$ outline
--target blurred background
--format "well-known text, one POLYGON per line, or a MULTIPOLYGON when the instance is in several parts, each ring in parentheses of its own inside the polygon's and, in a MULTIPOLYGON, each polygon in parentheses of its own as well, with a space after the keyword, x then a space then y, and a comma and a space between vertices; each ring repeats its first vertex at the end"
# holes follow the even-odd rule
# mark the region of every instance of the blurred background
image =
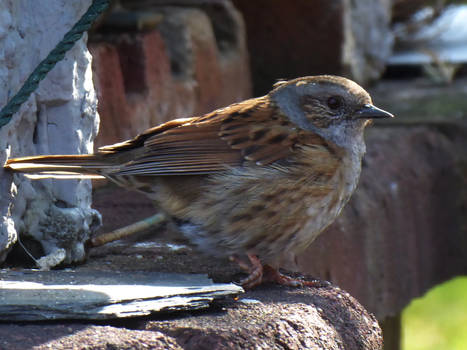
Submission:
MULTIPOLYGON (((374 124, 366 133, 367 147, 360 184, 357 191, 337 221, 302 256, 296 257, 296 268, 305 273, 329 280, 348 291, 377 317, 383 329, 386 350, 467 349, 467 90, 467 1, 428 0, 115 0, 89 33, 88 47, 92 55, 93 81, 97 91, 100 129, 94 144, 95 148, 127 139, 148 128, 171 119, 202 114, 237 101, 267 93, 277 80, 317 74, 337 74, 353 79, 368 89, 376 105, 395 114, 395 119, 374 124)), ((93 205, 103 216, 102 233, 120 227, 153 214, 152 204, 143 196, 97 183, 93 191, 93 205)), ((36 256, 41 256, 41 246, 24 236, 23 241, 36 256)), ((12 266, 18 261, 18 252, 13 249, 6 262, 12 266)))

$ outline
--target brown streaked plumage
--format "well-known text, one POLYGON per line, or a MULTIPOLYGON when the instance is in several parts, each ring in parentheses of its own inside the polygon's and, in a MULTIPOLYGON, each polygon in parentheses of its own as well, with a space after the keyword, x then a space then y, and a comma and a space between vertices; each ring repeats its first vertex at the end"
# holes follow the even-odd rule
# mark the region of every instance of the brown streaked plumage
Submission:
POLYGON ((40 177, 106 177, 120 185, 144 192, 176 220, 183 235, 200 250, 215 256, 231 256, 244 267, 244 257, 248 257, 252 265, 249 277, 242 282, 246 288, 260 283, 263 277, 289 284, 297 283, 279 274, 276 268, 282 254, 303 250, 336 218, 356 187, 361 169, 361 159, 365 151, 362 131, 370 119, 393 116, 373 106, 369 94, 355 83, 344 78, 332 76, 313 76, 278 83, 268 95, 231 105, 200 117, 174 120, 148 130, 131 140, 101 148, 96 154, 69 156, 41 156, 11 159, 5 164, 6 168, 40 177), (262 264, 269 264, 264 272, 262 264))

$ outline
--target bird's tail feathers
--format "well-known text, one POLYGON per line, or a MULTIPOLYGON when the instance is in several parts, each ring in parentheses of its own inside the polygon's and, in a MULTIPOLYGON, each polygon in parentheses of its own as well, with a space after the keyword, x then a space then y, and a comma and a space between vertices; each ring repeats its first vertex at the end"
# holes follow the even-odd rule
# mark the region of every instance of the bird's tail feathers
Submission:
POLYGON ((101 174, 101 170, 109 166, 102 158, 94 155, 48 155, 46 156, 39 156, 25 157, 9 159, 6 163, 4 167, 13 171, 24 173, 27 177, 35 179, 42 178, 58 178, 81 179, 104 178, 101 174))

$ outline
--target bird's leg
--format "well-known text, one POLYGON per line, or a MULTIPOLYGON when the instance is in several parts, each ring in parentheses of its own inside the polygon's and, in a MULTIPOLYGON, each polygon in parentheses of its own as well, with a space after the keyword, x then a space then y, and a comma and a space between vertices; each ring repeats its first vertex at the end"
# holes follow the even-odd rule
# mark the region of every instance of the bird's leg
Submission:
POLYGON ((263 277, 263 266, 261 262, 257 256, 253 254, 249 253, 247 255, 251 265, 247 263, 235 256, 231 256, 230 259, 238 264, 240 268, 249 274, 246 278, 240 281, 241 286, 246 289, 250 289, 262 283, 263 277))
POLYGON ((101 246, 107 243, 115 241, 135 234, 152 227, 156 227, 160 224, 166 221, 166 216, 161 213, 157 214, 132 224, 104 234, 98 236, 91 239, 89 243, 90 247, 96 247, 101 246))
POLYGON ((229 258, 229 260, 236 263, 241 269, 247 273, 250 273, 251 266, 246 262, 235 255, 231 255, 229 258))

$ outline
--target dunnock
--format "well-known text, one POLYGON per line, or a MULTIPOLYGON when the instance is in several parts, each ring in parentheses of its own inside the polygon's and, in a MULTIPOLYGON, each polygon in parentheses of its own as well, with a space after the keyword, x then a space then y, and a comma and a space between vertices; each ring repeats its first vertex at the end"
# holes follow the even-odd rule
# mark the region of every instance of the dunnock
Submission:
POLYGON ((373 106, 369 94, 353 81, 341 77, 324 75, 307 77, 277 83, 272 91, 265 96, 240 102, 199 117, 173 120, 145 131, 133 139, 101 148, 97 153, 89 155, 72 155, 40 156, 10 159, 4 166, 12 170, 48 177, 105 177, 124 187, 144 192, 174 219, 183 235, 198 249, 211 255, 232 257, 251 273, 242 281, 243 287, 250 288, 267 279, 288 285, 305 284, 279 273, 276 266, 284 254, 299 252, 307 247, 338 215, 356 188, 361 169, 361 160, 366 150, 362 132, 371 119, 393 117, 390 113, 373 106))

